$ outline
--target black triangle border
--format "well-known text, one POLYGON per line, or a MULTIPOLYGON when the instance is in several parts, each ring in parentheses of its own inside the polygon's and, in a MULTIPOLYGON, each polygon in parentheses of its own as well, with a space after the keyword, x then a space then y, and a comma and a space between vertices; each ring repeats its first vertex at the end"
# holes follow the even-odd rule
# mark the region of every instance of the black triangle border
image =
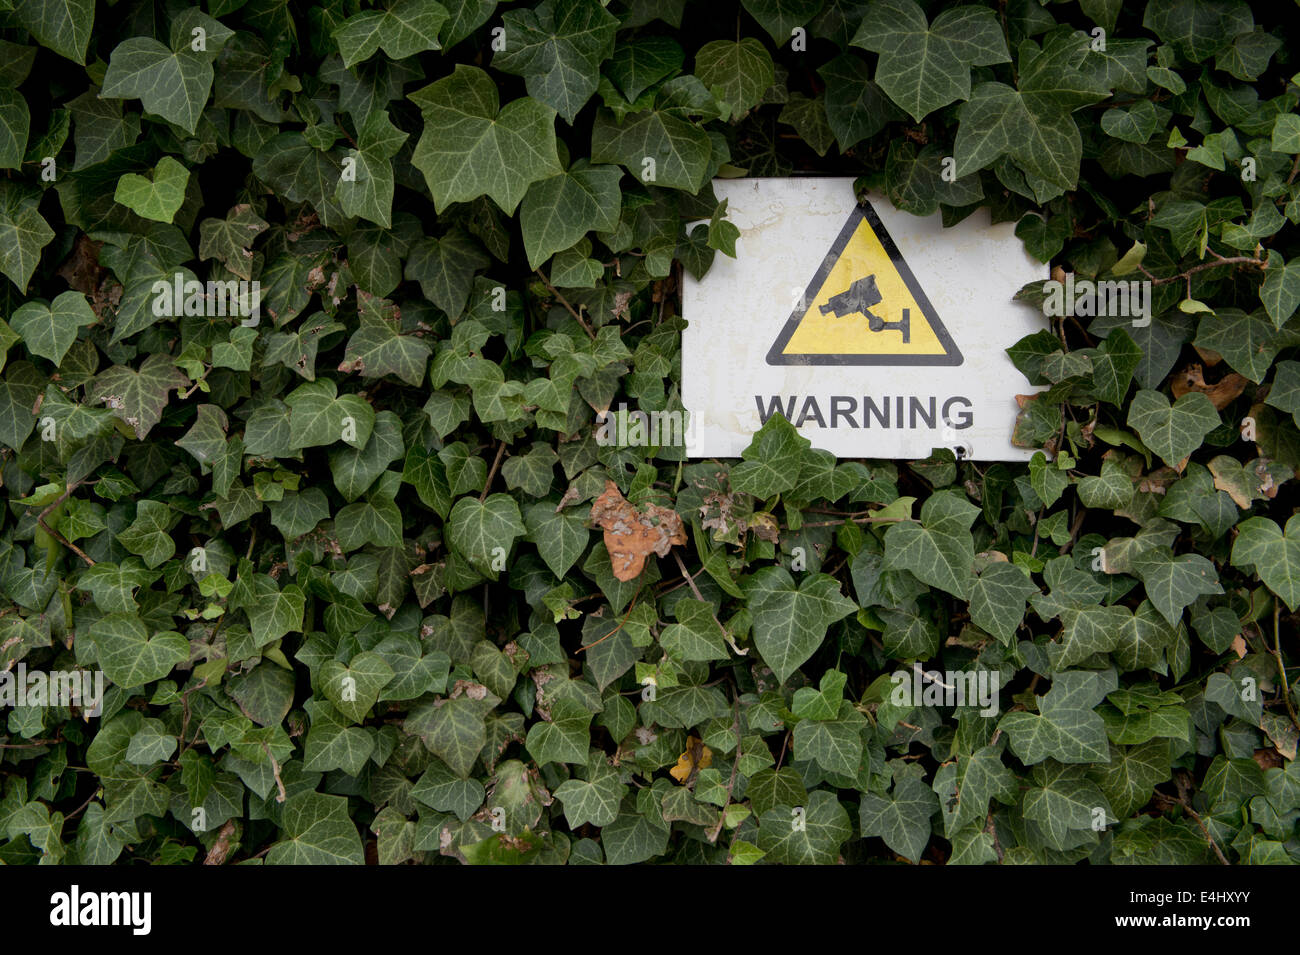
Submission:
POLYGON ((803 301, 813 301, 837 260, 864 218, 873 230, 928 321, 938 340, 945 350, 944 355, 784 355, 783 351, 804 315, 797 310, 792 312, 781 332, 767 354, 765 363, 776 366, 801 365, 913 366, 958 366, 964 363, 964 358, 874 209, 864 198, 851 214, 804 293, 803 301))

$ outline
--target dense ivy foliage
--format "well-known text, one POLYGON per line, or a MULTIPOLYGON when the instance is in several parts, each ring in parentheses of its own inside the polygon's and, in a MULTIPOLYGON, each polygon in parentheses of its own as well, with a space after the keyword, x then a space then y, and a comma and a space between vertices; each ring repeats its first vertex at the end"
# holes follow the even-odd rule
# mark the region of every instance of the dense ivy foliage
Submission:
MULTIPOLYGON (((1296 694, 1300 519, 1292 515, 1300 445, 1300 89, 1289 65, 1283 6, 1229 1, 610 0, 323 0, 0 0, 0 445, 7 506, 0 517, 0 669, 16 674, 103 671, 103 703, 0 708, 0 861, 29 862, 932 862, 1300 862, 1296 694), (773 416, 740 461, 687 461, 682 450, 598 441, 598 411, 680 409, 680 288, 737 240, 711 179, 836 171, 909 212, 955 222, 985 206, 1061 279, 1150 281, 1151 318, 1054 316, 1010 352, 1027 380, 1014 440, 1042 451, 1027 465, 968 462, 941 448, 923 462, 837 461, 773 416), (998 676, 993 715, 893 692, 920 668, 998 676), (261 283, 258 314, 221 294, 237 281, 261 283)), ((1038 284, 1006 308, 1049 307, 1038 284)))

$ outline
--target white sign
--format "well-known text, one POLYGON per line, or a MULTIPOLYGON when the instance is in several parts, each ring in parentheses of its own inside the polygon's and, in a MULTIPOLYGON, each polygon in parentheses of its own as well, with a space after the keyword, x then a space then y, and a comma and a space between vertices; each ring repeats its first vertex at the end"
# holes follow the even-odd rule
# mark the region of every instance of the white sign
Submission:
POLYGON ((969 460, 1027 460, 1033 453, 1010 443, 1018 406, 1014 396, 1035 391, 1011 362, 1004 349, 1045 326, 1041 314, 1011 299, 1028 282, 1048 277, 1046 267, 1029 257, 1011 222, 991 225, 987 210, 980 210, 952 228, 943 228, 939 213, 922 219, 896 209, 881 197, 859 205, 848 177, 715 180, 717 198, 729 200, 727 217, 740 231, 735 260, 719 253, 702 282, 685 276, 682 358, 683 402, 690 415, 686 449, 691 457, 738 457, 767 418, 782 412, 814 446, 847 458, 920 459, 945 446, 969 460))

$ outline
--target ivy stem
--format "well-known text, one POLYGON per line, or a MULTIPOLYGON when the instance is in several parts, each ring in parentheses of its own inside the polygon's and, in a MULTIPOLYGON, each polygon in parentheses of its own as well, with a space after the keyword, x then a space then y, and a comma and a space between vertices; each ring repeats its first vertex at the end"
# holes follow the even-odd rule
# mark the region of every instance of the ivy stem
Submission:
POLYGON ((580 314, 568 301, 551 283, 538 267, 535 272, 553 296, 564 306, 580 325, 592 341, 596 341, 596 335, 580 314))
POLYGON ((1199 272, 1228 265, 1239 264, 1250 265, 1261 268, 1265 265, 1264 261, 1252 256, 1244 256, 1224 257, 1215 252, 1216 261, 1193 266, 1185 271, 1165 278, 1158 278, 1152 275, 1143 265, 1137 266, 1155 287, 1182 279, 1190 280, 1190 276, 1199 272))
POLYGON ((490 490, 493 480, 499 469, 502 462, 506 444, 504 440, 500 440, 495 457, 495 458, 487 477, 482 491, 479 497, 479 504, 484 502, 490 490))
POLYGON ((737 690, 733 685, 733 725, 732 729, 736 742, 736 752, 729 780, 726 789, 726 796, 720 811, 717 823, 707 836, 709 842, 715 845, 725 821, 725 810, 730 803, 738 771, 738 763, 742 753, 739 717, 739 703, 737 690))
POLYGON ((1292 702, 1290 690, 1280 649, 1279 621, 1280 617, 1280 603, 1275 596, 1273 621, 1274 627, 1274 641, 1273 654, 1276 660, 1283 691, 1283 699, 1293 724, 1300 728, 1300 720, 1292 702))
POLYGON ((48 535, 81 558, 89 566, 94 566, 96 562, 77 546, 69 541, 61 534, 50 527, 45 521, 45 517, 70 496, 80 482, 70 483, 61 495, 41 512, 37 519, 37 523, 48 535))

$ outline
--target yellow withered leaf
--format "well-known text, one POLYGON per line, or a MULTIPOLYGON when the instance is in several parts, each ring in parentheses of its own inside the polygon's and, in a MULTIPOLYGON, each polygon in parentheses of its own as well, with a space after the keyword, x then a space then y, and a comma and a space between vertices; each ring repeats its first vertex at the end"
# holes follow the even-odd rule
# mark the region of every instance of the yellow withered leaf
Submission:
POLYGON ((670 773, 680 784, 685 784, 692 775, 700 770, 711 766, 712 760, 712 751, 704 745, 699 737, 689 736, 687 743, 686 751, 681 754, 674 768, 670 769, 670 773))

